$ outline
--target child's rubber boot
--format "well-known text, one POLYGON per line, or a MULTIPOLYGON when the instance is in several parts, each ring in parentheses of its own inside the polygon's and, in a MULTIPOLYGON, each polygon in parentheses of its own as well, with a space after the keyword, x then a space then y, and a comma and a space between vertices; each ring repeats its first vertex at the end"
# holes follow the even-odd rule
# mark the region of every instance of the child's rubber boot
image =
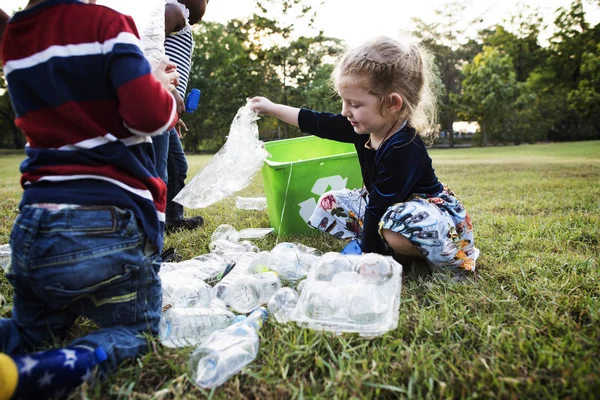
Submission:
MULTIPOLYGON (((13 383, 12 395, 14 399, 38 399, 65 398, 72 390, 91 379, 94 375, 94 367, 108 358, 105 352, 102 348, 93 349, 81 346, 55 349, 30 354, 14 355, 9 357, 17 368, 18 375, 16 385, 13 383)), ((11 384, 12 374, 7 377, 7 382, 11 384)), ((7 396, 11 396, 7 389, 7 396)), ((5 374, 0 372, 0 376, 5 374)), ((1 394, 4 389, 0 389, 1 394)), ((5 400, 3 396, 0 400, 5 400)))
POLYGON ((17 366, 13 359, 9 356, 3 353, 0 353, 0 400, 8 400, 12 397, 16 390, 18 379, 18 371, 17 366))

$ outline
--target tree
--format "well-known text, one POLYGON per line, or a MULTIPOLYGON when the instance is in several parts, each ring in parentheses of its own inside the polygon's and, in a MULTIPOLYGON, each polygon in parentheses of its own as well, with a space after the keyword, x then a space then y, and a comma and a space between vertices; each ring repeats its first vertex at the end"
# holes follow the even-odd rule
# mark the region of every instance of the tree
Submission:
POLYGON ((441 129, 449 133, 450 146, 453 147, 453 140, 454 136, 452 128, 457 115, 457 106, 450 101, 451 97, 460 93, 462 76, 461 71, 464 64, 475 56, 482 49, 480 45, 471 40, 465 43, 461 42, 465 36, 465 30, 456 28, 462 20, 466 6, 456 1, 447 4, 443 7, 435 11, 438 22, 426 22, 419 18, 413 18, 414 27, 412 33, 420 40, 423 45, 433 52, 443 88, 440 101, 440 119, 441 129))
POLYGON ((512 129, 510 122, 514 111, 513 106, 519 96, 519 88, 517 82, 512 60, 509 55, 503 54, 496 48, 485 46, 482 53, 478 54, 471 63, 467 64, 463 69, 464 79, 462 83, 462 94, 456 103, 461 105, 460 115, 469 120, 476 120, 480 123, 482 138, 482 145, 487 146, 489 137, 496 140, 504 140, 508 130, 512 129))

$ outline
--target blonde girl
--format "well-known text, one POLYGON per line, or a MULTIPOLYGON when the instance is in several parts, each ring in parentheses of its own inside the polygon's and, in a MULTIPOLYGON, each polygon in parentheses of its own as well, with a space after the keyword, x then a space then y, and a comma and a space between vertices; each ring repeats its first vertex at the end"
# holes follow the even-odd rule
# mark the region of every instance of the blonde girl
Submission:
POLYGON ((360 237, 362 252, 391 253, 406 263, 411 258, 422 258, 435 267, 474 271, 478 250, 474 247, 473 228, 469 215, 451 190, 439 182, 426 147, 436 132, 436 98, 432 59, 417 43, 404 44, 389 37, 379 37, 347 52, 339 59, 332 75, 332 82, 342 100, 342 114, 323 113, 274 103, 263 97, 252 98, 252 107, 257 113, 272 116, 298 127, 304 132, 332 140, 354 143, 360 163, 364 185, 363 189, 331 191, 322 195, 308 223, 312 226, 341 238, 360 237))

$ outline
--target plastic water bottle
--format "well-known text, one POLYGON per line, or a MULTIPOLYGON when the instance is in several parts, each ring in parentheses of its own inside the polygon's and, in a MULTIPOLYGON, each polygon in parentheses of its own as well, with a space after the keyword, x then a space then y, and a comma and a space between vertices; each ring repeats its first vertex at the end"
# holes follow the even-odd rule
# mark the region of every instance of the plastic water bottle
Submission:
POLYGON ((285 287, 278 290, 270 299, 267 306, 269 313, 275 318, 278 323, 287 323, 292 319, 293 313, 299 298, 298 292, 293 289, 288 287, 285 287))
POLYGON ((213 333, 191 353, 188 363, 188 373, 195 384, 203 388, 212 388, 222 384, 256 358, 259 346, 259 337, 258 332, 268 315, 267 309, 261 307, 250 314, 246 319, 227 328, 213 333))
POLYGON ((208 305, 212 299, 211 292, 212 288, 205 282, 199 279, 191 278, 186 278, 185 274, 179 273, 182 271, 173 271, 166 276, 161 278, 161 283, 163 291, 163 307, 169 305, 183 307, 203 307, 208 305), (179 274, 174 274, 176 272, 179 274))
POLYGON ((221 239, 231 242, 237 243, 239 239, 238 231, 232 226, 227 224, 220 224, 215 230, 211 236, 211 242, 221 239))
POLYGON ((236 196, 236 208, 246 210, 257 210, 261 211, 267 208, 267 202, 265 197, 249 198, 242 197, 236 196))
POLYGON ((159 339, 164 346, 173 348, 197 345, 199 343, 213 332, 227 327, 232 324, 236 317, 232 312, 228 311, 223 303, 217 300, 213 300, 208 308, 188 308, 174 307, 163 312, 159 325, 159 339))
POLYGON ((223 256, 230 253, 253 252, 259 253, 260 249, 249 241, 236 242, 232 242, 228 240, 222 239, 218 239, 209 243, 210 252, 223 256))
POLYGON ((164 273, 175 270, 187 268, 193 268, 197 269, 196 275, 199 279, 206 280, 211 279, 223 272, 227 265, 224 259, 219 255, 212 253, 208 253, 192 258, 194 259, 187 260, 177 263, 162 263, 159 275, 163 276, 164 273))
POLYGON ((11 249, 9 244, 3 244, 5 245, 0 245, 0 268, 7 269, 10 264, 11 260, 11 253, 12 255, 11 249))
POLYGON ((266 304, 269 300, 281 287, 281 281, 275 272, 264 272, 263 273, 243 275, 239 277, 232 282, 228 290, 227 303, 236 311, 240 313, 248 313, 262 304, 266 304))
POLYGON ((215 284, 211 291, 211 297, 222 301, 228 304, 228 289, 232 282, 241 276, 249 274, 248 268, 252 262, 259 255, 256 253, 244 253, 237 262, 230 272, 219 282, 215 284))

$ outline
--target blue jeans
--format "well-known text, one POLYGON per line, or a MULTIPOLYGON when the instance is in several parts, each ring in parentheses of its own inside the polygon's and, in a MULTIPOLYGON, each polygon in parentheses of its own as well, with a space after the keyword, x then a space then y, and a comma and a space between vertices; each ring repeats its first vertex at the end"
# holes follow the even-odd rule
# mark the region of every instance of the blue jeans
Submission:
POLYGON ((173 198, 183 189, 187 177, 188 165, 184 151, 176 130, 174 128, 170 130, 152 138, 156 157, 156 168, 159 176, 167 185, 167 196, 166 223, 171 224, 184 218, 184 209, 180 204, 173 202, 173 198))
POLYGON ((155 155, 155 165, 158 176, 167 184, 168 182, 168 172, 167 167, 169 147, 169 140, 171 131, 175 131, 172 128, 170 131, 166 131, 158 135, 152 137, 153 146, 155 155))
POLYGON ((167 224, 182 220, 184 217, 184 210, 183 206, 177 203, 173 202, 173 198, 182 190, 185 185, 185 180, 187 176, 188 165, 184 151, 180 140, 175 129, 172 129, 169 133, 169 146, 167 166, 168 173, 167 192, 167 197, 166 220, 167 224))
POLYGON ((114 207, 83 207, 54 211, 26 205, 17 218, 11 234, 12 264, 5 275, 14 288, 12 319, 0 319, 0 351, 10 354, 30 351, 41 346, 51 345, 55 338, 64 335, 78 316, 87 317, 98 325, 98 329, 74 341, 71 345, 85 345, 93 348, 102 347, 108 355, 108 369, 113 369, 122 361, 147 351, 147 340, 144 334, 156 335, 161 314, 162 292, 158 273, 160 262, 157 250, 147 238, 132 212, 114 207))

